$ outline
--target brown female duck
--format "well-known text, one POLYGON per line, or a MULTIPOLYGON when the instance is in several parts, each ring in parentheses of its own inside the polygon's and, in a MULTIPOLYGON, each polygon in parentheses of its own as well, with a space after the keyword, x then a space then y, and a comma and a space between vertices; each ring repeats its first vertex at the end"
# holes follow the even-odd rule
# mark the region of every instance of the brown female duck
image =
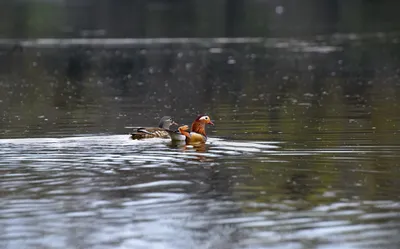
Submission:
POLYGON ((174 122, 170 116, 165 116, 160 119, 159 126, 157 127, 125 127, 128 128, 132 128, 134 129, 132 133, 131 134, 131 139, 138 140, 136 139, 155 138, 168 138, 170 137, 168 133, 169 129, 171 125, 176 125, 178 124, 174 122))

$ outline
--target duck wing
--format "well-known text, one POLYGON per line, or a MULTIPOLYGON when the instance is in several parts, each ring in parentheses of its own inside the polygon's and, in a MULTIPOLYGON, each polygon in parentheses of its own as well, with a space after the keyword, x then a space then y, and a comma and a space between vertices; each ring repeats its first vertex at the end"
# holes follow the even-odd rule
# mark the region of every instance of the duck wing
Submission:
POLYGON ((168 132, 165 130, 161 128, 155 127, 135 127, 132 133, 131 134, 131 138, 134 139, 154 138, 158 137, 159 138, 169 138, 168 132))
POLYGON ((138 133, 153 134, 154 134, 155 131, 153 130, 154 131, 149 131, 149 129, 144 127, 139 127, 141 128, 137 128, 135 132, 138 133))
POLYGON ((207 137, 201 134, 194 132, 190 132, 189 135, 189 139, 188 137, 187 142, 188 144, 192 144, 205 143, 207 141, 207 137))

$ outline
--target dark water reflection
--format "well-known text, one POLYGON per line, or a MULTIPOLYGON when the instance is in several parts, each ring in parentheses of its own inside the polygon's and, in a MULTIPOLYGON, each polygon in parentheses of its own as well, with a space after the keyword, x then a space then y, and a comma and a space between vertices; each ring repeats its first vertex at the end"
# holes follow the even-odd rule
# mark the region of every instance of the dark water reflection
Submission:
POLYGON ((397 248, 399 244, 400 221, 399 144, 397 137, 399 124, 398 72, 397 39, 385 36, 381 38, 329 40, 316 42, 291 40, 258 44, 211 44, 199 46, 194 43, 121 48, 77 47, 36 49, 28 46, 21 51, 1 53, 0 94, 0 160, 1 180, 0 239, 2 248, 397 248), (204 149, 170 145, 166 140, 131 141, 124 126, 156 124, 160 115, 171 114, 180 122, 187 123, 199 112, 207 112, 217 125, 209 130, 210 138, 204 149))

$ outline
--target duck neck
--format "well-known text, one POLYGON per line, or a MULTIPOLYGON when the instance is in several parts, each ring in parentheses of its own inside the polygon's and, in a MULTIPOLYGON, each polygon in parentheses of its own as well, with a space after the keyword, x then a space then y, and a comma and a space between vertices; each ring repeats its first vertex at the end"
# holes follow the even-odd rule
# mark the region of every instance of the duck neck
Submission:
POLYGON ((206 137, 205 124, 198 122, 196 122, 196 121, 192 123, 191 131, 194 132, 198 133, 206 137))

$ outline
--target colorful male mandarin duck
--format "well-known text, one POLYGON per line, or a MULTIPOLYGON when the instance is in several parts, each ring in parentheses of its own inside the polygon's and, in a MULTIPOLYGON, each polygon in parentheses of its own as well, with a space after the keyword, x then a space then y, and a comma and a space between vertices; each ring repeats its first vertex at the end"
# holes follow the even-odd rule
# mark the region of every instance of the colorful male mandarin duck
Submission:
POLYGON ((178 124, 174 122, 170 116, 165 116, 161 118, 161 119, 158 127, 125 127, 128 128, 133 128, 134 130, 132 134, 131 132, 131 139, 137 140, 135 139, 154 138, 168 138, 170 137, 168 133, 169 129, 171 125, 178 125, 178 124))
POLYGON ((169 130, 168 132, 170 136, 173 141, 185 141, 187 145, 188 144, 198 144, 205 143, 207 139, 207 137, 205 129, 206 124, 213 125, 214 125, 209 116, 205 115, 199 115, 193 122, 190 131, 188 126, 186 125, 178 127, 178 131, 171 131, 169 130))

